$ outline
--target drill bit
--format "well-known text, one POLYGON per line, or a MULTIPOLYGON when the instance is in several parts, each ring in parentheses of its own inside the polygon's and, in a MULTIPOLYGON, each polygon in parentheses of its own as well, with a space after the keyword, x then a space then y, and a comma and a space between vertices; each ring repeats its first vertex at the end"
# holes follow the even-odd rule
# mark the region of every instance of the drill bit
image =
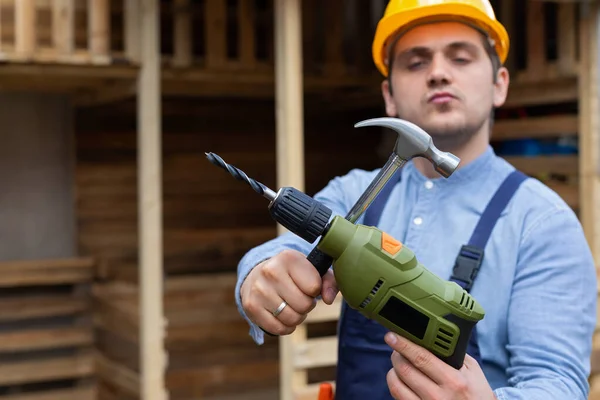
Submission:
POLYGON ((221 157, 216 154, 211 152, 209 153, 204 152, 206 156, 210 162, 228 171, 232 176, 238 180, 243 181, 250 185, 254 191, 268 199, 269 201, 273 201, 276 197, 276 193, 272 190, 263 184, 253 179, 248 177, 243 171, 225 162, 221 157))

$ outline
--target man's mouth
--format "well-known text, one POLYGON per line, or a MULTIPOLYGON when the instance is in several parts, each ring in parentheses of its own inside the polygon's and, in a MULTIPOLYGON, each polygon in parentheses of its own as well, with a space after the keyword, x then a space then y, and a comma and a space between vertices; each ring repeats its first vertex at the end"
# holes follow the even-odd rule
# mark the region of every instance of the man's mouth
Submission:
POLYGON ((435 104, 445 104, 451 101, 456 98, 456 97, 451 94, 448 92, 439 92, 430 96, 428 102, 435 104))

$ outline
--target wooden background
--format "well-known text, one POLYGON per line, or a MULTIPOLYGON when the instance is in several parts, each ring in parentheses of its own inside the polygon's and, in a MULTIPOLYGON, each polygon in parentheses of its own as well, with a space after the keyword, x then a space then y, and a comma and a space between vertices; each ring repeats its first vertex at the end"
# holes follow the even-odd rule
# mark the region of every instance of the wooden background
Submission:
MULTIPOLYGON (((219 99, 201 100, 166 99, 164 106, 164 221, 165 269, 167 280, 166 306, 169 323, 166 346, 169 352, 168 387, 173 400, 229 393, 244 393, 251 398, 252 390, 258 390, 257 398, 276 398, 279 377, 278 342, 272 339, 260 347, 255 346, 248 334, 248 326, 239 316, 234 303, 234 276, 238 261, 248 249, 275 236, 276 228, 267 211, 267 201, 205 158, 204 152, 213 151, 252 177, 275 189, 275 122, 272 101, 219 99)), ((135 106, 131 101, 118 104, 81 110, 77 113, 76 132, 77 225, 80 253, 93 255, 102 261, 98 271, 99 279, 111 282, 109 286, 95 290, 98 301, 97 333, 100 347, 106 358, 103 364, 112 374, 128 375, 110 362, 118 361, 131 370, 137 371, 136 292, 133 286, 119 285, 114 281, 131 283, 137 281, 136 150, 135 106)), ((307 98, 306 148, 307 192, 312 195, 335 176, 346 173, 352 168, 378 168, 384 161, 377 155, 382 135, 379 129, 354 129, 355 122, 378 115, 380 110, 367 108, 359 112, 335 112, 312 106, 307 98)))

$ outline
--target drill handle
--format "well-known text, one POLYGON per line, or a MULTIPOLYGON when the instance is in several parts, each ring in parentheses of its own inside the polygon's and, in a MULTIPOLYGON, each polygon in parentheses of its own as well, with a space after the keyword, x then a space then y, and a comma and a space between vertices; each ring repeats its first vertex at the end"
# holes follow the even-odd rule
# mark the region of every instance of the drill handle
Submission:
MULTIPOLYGON (((439 357, 447 364, 459 370, 463 365, 465 357, 469 349, 469 342, 472 340, 477 341, 477 333, 475 329, 477 321, 466 320, 458 317, 456 315, 450 314, 445 318, 458 326, 460 330, 460 335, 453 354, 447 357, 439 357)), ((479 354, 471 354, 475 359, 479 359, 479 354)), ((477 347, 470 349, 478 352, 478 347, 477 347)))
POLYGON ((308 254, 307 258, 317 270, 322 278, 329 269, 333 261, 332 257, 329 256, 320 250, 316 247, 308 254))

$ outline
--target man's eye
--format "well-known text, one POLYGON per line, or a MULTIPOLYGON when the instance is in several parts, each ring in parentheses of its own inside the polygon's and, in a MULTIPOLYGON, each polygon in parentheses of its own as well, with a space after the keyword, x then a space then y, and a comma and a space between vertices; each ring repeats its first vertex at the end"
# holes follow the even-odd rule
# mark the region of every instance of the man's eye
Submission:
POLYGON ((408 63, 408 68, 411 70, 417 69, 418 68, 424 64, 424 62, 422 61, 413 61, 408 63))
POLYGON ((459 57, 455 57, 454 60, 455 62, 462 63, 466 63, 470 61, 466 58, 459 57))

